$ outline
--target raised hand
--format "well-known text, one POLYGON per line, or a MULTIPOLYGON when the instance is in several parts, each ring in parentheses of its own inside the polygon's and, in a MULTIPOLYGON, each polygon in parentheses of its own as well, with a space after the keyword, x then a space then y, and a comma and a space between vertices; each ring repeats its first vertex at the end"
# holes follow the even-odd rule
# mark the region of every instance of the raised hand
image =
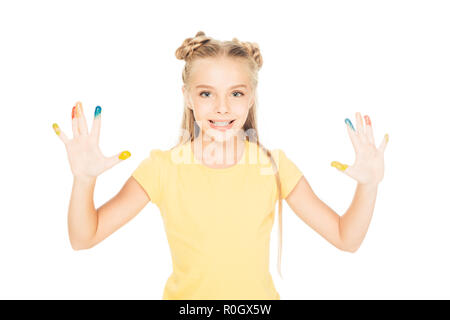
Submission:
POLYGON ((81 102, 77 102, 72 109, 72 123, 73 139, 69 140, 65 134, 60 129, 56 123, 53 124, 53 128, 56 134, 60 137, 66 148, 72 172, 74 177, 86 179, 93 179, 105 171, 123 160, 127 159, 131 155, 129 151, 124 151, 111 157, 105 157, 100 150, 99 145, 99 139, 101 119, 101 106, 96 106, 91 132, 88 134, 87 122, 83 110, 81 102))
POLYGON ((376 185, 383 179, 384 173, 384 152, 388 141, 388 137, 387 133, 377 149, 375 145, 371 121, 368 115, 364 115, 366 127, 364 128, 361 115, 358 111, 356 114, 356 131, 348 117, 345 121, 347 125, 347 130, 356 153, 355 161, 352 167, 334 160, 331 164, 331 166, 335 167, 349 176, 356 180, 361 184, 376 185))

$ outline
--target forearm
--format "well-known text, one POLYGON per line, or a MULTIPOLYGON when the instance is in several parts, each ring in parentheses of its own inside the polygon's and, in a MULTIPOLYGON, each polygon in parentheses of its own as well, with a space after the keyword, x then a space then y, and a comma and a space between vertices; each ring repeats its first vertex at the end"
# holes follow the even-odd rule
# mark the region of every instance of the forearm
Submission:
POLYGON ((355 251, 361 244, 367 232, 371 220, 375 205, 378 185, 362 185, 358 183, 352 203, 344 215, 341 216, 339 225, 341 238, 346 247, 351 251, 355 251))
POLYGON ((97 179, 83 179, 74 177, 71 197, 69 206, 68 217, 68 222, 69 236, 71 244, 74 249, 82 249, 86 247, 89 242, 95 235, 97 228, 97 213, 94 205, 93 196, 96 180, 97 179))

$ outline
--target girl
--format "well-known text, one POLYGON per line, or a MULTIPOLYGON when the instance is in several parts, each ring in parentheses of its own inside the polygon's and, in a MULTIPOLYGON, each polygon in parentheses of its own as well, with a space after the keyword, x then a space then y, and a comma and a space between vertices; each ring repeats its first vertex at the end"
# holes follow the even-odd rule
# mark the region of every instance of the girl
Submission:
POLYGON ((335 162, 331 164, 359 182, 354 199, 347 212, 341 217, 318 198, 297 166, 279 149, 269 151, 259 142, 256 117, 257 97, 257 73, 263 64, 258 44, 236 40, 222 42, 211 38, 199 31, 194 38, 187 38, 176 51, 176 57, 186 61, 182 76, 183 83, 184 109, 181 138, 176 146, 168 150, 154 149, 138 166, 117 195, 97 209, 93 206, 93 195, 96 177, 119 162, 129 157, 130 153, 126 151, 112 157, 104 157, 98 146, 101 114, 101 106, 96 108, 91 132, 89 134, 81 103, 77 103, 72 110, 73 139, 69 140, 55 123, 54 130, 65 144, 74 178, 68 216, 70 243, 75 250, 92 248, 138 214, 150 200, 157 205, 161 212, 173 260, 173 271, 164 288, 163 299, 280 299, 269 272, 269 246, 276 202, 278 201, 279 221, 279 237, 278 270, 280 274, 281 248, 281 215, 283 198, 302 220, 337 248, 344 251, 355 252, 365 236, 374 208, 378 183, 382 180, 384 171, 383 156, 387 141, 387 134, 379 147, 375 147, 372 128, 369 117, 365 115, 365 129, 360 114, 356 112, 356 128, 346 119, 348 133, 356 153, 355 163, 351 166, 335 162))

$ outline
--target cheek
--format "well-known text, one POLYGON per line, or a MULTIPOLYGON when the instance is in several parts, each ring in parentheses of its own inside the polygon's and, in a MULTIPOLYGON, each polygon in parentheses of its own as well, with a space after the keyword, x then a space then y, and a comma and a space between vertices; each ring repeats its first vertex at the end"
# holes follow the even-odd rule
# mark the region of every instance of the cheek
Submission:
POLYGON ((206 106, 202 105, 197 105, 194 109, 194 115, 196 120, 199 120, 206 119, 207 115, 211 113, 210 108, 206 106))
POLYGON ((233 112, 241 121, 245 121, 248 115, 249 109, 247 106, 239 106, 234 109, 233 112))

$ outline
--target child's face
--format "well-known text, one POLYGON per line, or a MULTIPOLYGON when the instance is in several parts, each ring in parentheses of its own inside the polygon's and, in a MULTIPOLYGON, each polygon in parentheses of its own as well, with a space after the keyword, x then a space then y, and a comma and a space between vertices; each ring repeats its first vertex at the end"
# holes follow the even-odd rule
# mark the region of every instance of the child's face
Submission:
POLYGON ((243 126, 247 118, 248 112, 254 101, 252 92, 249 81, 248 67, 244 61, 238 59, 222 58, 205 58, 194 61, 191 76, 191 88, 188 92, 183 85, 182 88, 188 107, 193 110, 195 121, 205 135, 217 141, 226 141, 235 136, 243 126), (230 125, 222 127, 211 123, 211 120, 220 121, 227 121, 234 120, 230 125), (233 87, 238 85, 243 85, 245 86, 233 87), (211 86, 209 87, 203 87, 202 85, 211 86))

